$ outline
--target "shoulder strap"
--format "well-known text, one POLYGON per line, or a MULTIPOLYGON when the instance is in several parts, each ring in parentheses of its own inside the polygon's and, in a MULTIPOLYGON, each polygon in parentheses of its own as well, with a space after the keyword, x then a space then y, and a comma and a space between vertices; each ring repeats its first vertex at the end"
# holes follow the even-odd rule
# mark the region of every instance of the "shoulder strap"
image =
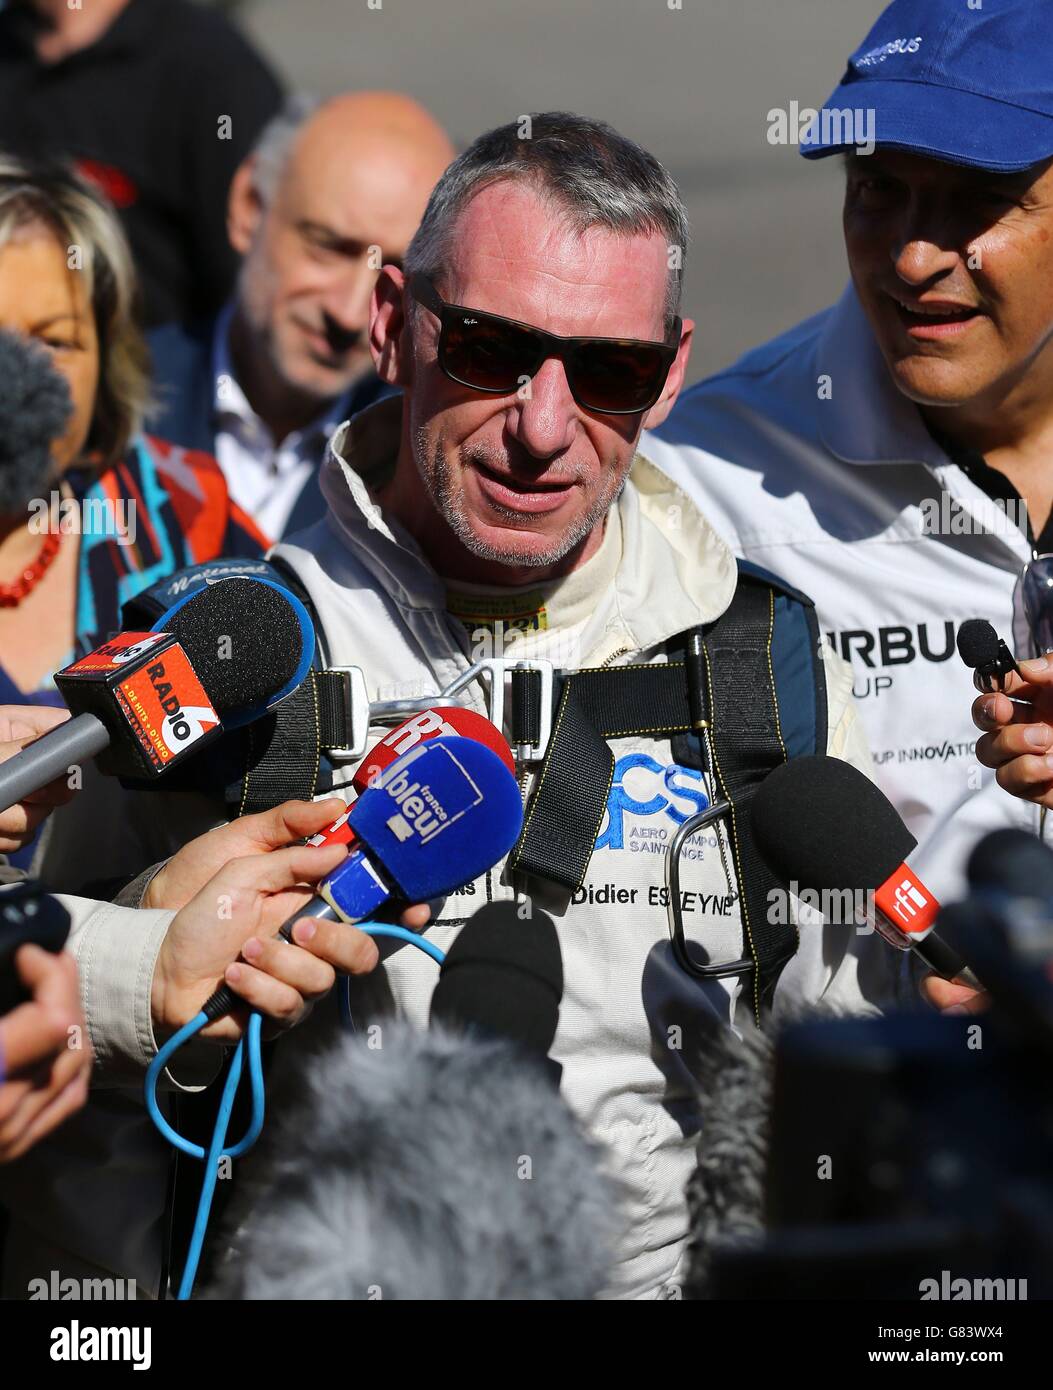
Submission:
POLYGON ((826 753, 828 745, 828 712, 823 644, 814 602, 807 594, 787 584, 776 574, 750 562, 738 560, 739 577, 744 584, 757 583, 767 586, 774 592, 775 604, 771 651, 773 676, 779 705, 781 729, 788 757, 826 753))
MULTIPOLYGON (((731 807, 728 825, 740 888, 743 923, 754 968, 754 1011, 770 1000, 782 968, 798 948, 796 929, 787 922, 769 922, 769 892, 780 886, 761 860, 753 841, 749 810, 753 795, 768 773, 789 757, 827 750, 825 675, 812 601, 755 566, 742 564, 734 598, 725 613, 692 641, 689 632, 670 642, 671 659, 665 664, 589 669, 563 675, 552 736, 511 862, 513 868, 577 890, 584 880, 609 794, 615 760, 606 739, 637 734, 670 735, 675 758, 686 765, 702 767, 699 727, 708 727, 715 765, 710 771, 731 807)), ((514 708, 533 709, 528 693, 531 672, 513 674, 514 708)))
POLYGON ((798 949, 798 934, 787 913, 771 913, 772 893, 785 891, 760 856, 753 837, 750 810, 756 790, 771 771, 792 756, 817 751, 817 738, 822 737, 821 751, 826 752, 825 695, 820 707, 817 697, 818 682, 823 680, 818 646, 810 641, 808 627, 797 622, 809 601, 785 589, 780 582, 750 567, 740 567, 740 581, 728 610, 702 634, 705 662, 710 745, 713 753, 712 775, 731 808, 726 821, 739 886, 741 915, 748 953, 754 962, 753 999, 756 1018, 770 1002, 781 971, 798 949), (793 747, 787 745, 785 725, 792 719, 793 747))

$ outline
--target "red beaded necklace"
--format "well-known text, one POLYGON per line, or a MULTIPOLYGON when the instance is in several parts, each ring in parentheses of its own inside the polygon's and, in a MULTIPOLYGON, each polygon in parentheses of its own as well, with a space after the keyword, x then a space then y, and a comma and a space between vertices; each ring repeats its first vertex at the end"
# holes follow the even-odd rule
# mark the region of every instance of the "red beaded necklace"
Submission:
POLYGON ((16 607, 38 584, 54 560, 60 546, 61 530, 56 527, 45 535, 42 545, 35 560, 25 568, 19 578, 9 583, 0 583, 0 607, 16 607))

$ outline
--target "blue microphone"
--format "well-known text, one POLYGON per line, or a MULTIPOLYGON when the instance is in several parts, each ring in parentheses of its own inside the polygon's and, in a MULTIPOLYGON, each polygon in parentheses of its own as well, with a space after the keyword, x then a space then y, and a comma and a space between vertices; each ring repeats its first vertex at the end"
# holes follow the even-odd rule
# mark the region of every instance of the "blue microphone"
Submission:
MULTIPOLYGON (((285 921, 277 935, 292 943, 292 926, 303 917, 354 923, 366 919, 390 898, 417 903, 447 895, 498 863, 516 842, 522 826, 523 810, 519 786, 499 756, 484 744, 459 736, 446 736, 424 742, 390 764, 376 783, 361 794, 348 816, 357 838, 356 847, 319 888, 314 901, 285 921)), ((239 1000, 225 983, 206 1001, 202 1011, 210 1022, 226 1014, 239 1000)))

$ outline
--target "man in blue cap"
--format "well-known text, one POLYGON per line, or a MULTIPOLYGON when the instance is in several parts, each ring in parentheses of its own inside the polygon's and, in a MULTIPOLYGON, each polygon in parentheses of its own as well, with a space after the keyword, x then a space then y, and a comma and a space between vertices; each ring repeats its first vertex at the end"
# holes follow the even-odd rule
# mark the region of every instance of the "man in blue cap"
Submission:
MULTIPOLYGON (((742 553, 797 584, 815 599, 823 630, 854 667, 856 695, 881 782, 920 841, 917 870, 942 899, 959 892, 967 851, 984 832, 1006 823, 1038 828, 1038 809, 1004 796, 976 757, 968 676, 955 655, 956 629, 966 618, 985 617, 1024 654, 1053 649, 1053 606, 1042 603, 1053 572, 1053 381, 1053 30, 1049 0, 894 0, 851 59, 840 84, 801 140, 806 158, 841 155, 846 167, 844 230, 852 283, 837 303, 684 394, 667 423, 641 443, 646 453, 686 488, 703 496, 708 515, 742 553)), ((1044 724, 1033 729, 1040 757, 1053 749, 1053 732, 1044 724)))

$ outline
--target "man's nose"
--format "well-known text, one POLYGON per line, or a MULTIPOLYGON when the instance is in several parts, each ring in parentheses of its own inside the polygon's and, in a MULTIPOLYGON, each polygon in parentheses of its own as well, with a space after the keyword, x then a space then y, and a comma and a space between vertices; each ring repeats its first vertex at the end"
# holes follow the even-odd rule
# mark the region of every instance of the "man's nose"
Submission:
POLYGON ((516 398, 518 408, 513 427, 514 436, 530 453, 539 458, 549 458, 573 444, 579 410, 571 393, 562 362, 554 358, 545 360, 534 377, 521 383, 516 398))
POLYGON ((913 201, 906 209, 891 251, 891 258, 897 275, 908 285, 916 286, 954 269, 961 255, 951 217, 936 206, 913 201))
POLYGON ((938 246, 930 241, 916 239, 902 244, 892 252, 892 260, 897 276, 908 285, 916 287, 952 271, 960 260, 958 251, 938 246))

